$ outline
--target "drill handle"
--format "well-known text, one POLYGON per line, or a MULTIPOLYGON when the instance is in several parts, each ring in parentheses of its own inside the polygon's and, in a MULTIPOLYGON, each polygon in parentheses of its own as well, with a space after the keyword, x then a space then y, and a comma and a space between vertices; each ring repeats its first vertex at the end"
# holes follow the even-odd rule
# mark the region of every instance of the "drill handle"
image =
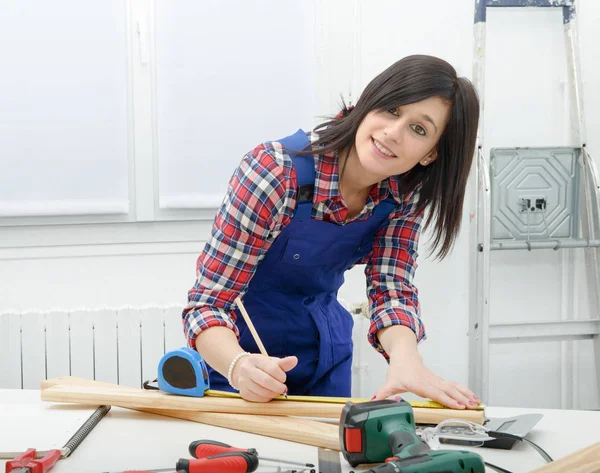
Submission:
POLYGON ((425 454, 431 451, 431 450, 428 444, 420 439, 414 432, 398 431, 391 434, 388 441, 389 447, 394 456, 402 459, 407 457, 425 454))

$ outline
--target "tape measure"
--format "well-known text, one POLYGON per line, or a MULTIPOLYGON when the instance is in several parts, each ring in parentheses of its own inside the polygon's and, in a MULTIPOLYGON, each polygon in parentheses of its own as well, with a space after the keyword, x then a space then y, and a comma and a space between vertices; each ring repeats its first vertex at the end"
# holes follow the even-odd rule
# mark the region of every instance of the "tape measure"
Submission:
MULTIPOLYGON (((197 397, 209 396, 213 397, 242 398, 239 393, 215 390, 210 390, 210 383, 206 363, 196 350, 188 347, 184 347, 166 353, 160 360, 158 368, 158 389, 167 393, 197 397)), ((349 401, 356 403, 367 402, 371 399, 363 398, 329 397, 323 396, 308 396, 288 395, 287 397, 279 396, 273 399, 279 401, 311 402, 344 404, 349 401)), ((432 400, 405 400, 413 407, 439 409, 443 409, 447 407, 432 400)), ((486 405, 480 404, 473 410, 483 410, 486 405)), ((147 382, 143 384, 146 389, 152 389, 147 382)))
POLYGON ((198 397, 203 397, 210 386, 209 378, 207 368, 205 362, 197 351, 188 347, 184 347, 166 353, 161 359, 158 366, 158 387, 161 391, 174 394, 198 397))
MULTIPOLYGON (((349 401, 356 403, 368 402, 371 400, 367 398, 326 397, 324 396, 310 396, 288 395, 287 397, 279 396, 273 399, 275 401, 288 401, 309 402, 345 404, 349 401)), ((413 407, 421 408, 444 409, 448 409, 447 407, 437 402, 430 400, 411 400, 403 399, 413 407)), ((205 395, 215 397, 242 398, 239 394, 231 392, 214 390, 207 390, 205 395)), ((485 406, 482 402, 475 408, 469 408, 472 410, 484 410, 485 406)))

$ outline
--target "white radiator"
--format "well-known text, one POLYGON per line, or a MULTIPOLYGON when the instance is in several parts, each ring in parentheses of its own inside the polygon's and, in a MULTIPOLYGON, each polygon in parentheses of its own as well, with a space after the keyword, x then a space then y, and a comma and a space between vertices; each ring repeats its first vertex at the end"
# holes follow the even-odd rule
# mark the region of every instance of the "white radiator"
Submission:
POLYGON ((159 360, 166 351, 186 345, 180 313, 183 305, 159 307, 129 307, 65 310, 53 309, 46 311, 0 311, 0 388, 39 389, 40 380, 62 376, 76 376, 140 388, 142 381, 155 379, 159 360))
MULTIPOLYGON (((38 389, 42 380, 62 376, 73 376, 120 384, 125 386, 140 387, 144 381, 156 379, 158 363, 165 352, 186 345, 181 319, 182 305, 106 308, 61 309, 17 311, 0 311, 0 388, 38 389)), ((371 377, 383 378, 387 367, 384 361, 365 341, 370 321, 363 315, 367 312, 366 304, 352 305, 343 303, 353 315, 355 322, 354 333, 353 396, 371 396, 373 391, 371 377)))

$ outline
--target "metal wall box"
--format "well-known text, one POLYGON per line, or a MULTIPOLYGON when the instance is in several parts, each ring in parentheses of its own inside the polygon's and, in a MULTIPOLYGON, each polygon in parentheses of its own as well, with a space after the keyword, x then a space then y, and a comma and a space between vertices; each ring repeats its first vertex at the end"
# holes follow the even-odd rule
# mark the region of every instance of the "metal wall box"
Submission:
POLYGON ((551 240, 577 238, 578 234, 580 182, 580 149, 568 147, 524 148, 491 148, 490 154, 491 215, 492 221, 491 238, 496 241, 517 240, 551 240))

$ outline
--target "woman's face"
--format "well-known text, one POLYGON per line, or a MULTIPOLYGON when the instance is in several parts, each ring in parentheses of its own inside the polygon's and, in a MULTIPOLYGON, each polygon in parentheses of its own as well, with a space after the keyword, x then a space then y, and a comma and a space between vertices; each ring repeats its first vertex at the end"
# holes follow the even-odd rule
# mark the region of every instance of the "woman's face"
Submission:
POLYGON ((405 173, 419 163, 425 166, 437 159, 435 148, 447 122, 451 105, 446 100, 439 97, 431 97, 425 100, 385 111, 372 111, 367 114, 358 128, 355 141, 355 149, 362 171, 378 181, 383 180, 391 176, 405 173))

